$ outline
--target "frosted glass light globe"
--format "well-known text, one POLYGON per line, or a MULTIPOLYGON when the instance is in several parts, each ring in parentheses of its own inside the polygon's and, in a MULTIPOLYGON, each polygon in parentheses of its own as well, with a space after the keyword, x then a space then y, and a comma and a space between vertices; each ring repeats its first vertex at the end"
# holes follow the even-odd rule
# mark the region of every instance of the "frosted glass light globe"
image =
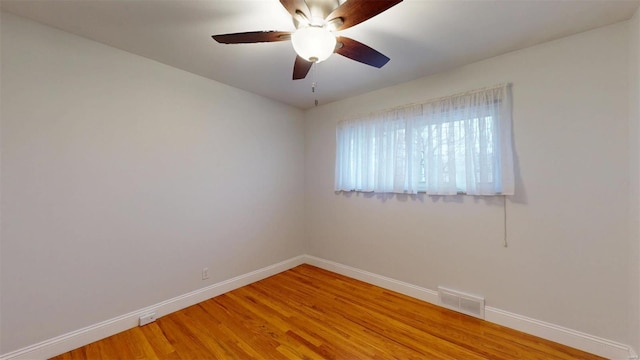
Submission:
POLYGON ((313 26, 301 27, 291 35, 291 38, 294 49, 299 56, 310 62, 320 62, 325 60, 334 52, 336 44, 336 38, 334 34, 329 31, 326 27, 313 26))

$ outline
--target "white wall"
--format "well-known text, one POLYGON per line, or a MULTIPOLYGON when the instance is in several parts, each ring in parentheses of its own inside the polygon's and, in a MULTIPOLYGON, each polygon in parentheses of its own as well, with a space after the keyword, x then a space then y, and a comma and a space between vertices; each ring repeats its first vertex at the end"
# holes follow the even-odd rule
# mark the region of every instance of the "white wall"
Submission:
POLYGON ((302 111, 142 58, 5 13, 1 17, 1 102, 1 290, 2 329, 0 354, 42 341, 304 253, 303 244, 303 130, 302 111), (201 281, 201 268, 210 268, 210 280, 201 281))
POLYGON ((629 299, 631 310, 629 317, 631 321, 630 333, 633 338, 632 344, 636 349, 640 349, 640 8, 629 22, 630 41, 629 62, 630 81, 629 85, 630 151, 630 189, 629 193, 630 207, 630 249, 629 253, 630 273, 630 294, 629 299))
POLYGON ((630 177, 628 127, 628 23, 621 23, 490 59, 448 72, 319 107, 307 112, 305 132, 306 230, 310 254, 431 289, 441 285, 485 296, 487 305, 624 343, 635 344, 630 328, 629 279, 638 266, 630 263, 628 183, 630 177), (468 197, 403 197, 383 198, 361 194, 337 194, 333 191, 335 123, 349 116, 496 84, 513 82, 513 108, 515 147, 517 158, 517 196, 507 198, 508 249, 503 247, 503 198, 492 199, 468 197))

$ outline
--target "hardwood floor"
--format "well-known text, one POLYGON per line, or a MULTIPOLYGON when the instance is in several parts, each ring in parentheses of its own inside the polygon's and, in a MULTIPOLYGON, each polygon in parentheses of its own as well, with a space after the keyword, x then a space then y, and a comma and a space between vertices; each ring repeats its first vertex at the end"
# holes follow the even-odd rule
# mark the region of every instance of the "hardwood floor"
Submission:
POLYGON ((84 359, 462 359, 466 360, 481 359, 578 359, 585 360, 602 358, 516 331, 454 312, 393 292, 308 265, 298 267, 166 316, 149 325, 135 328, 58 356, 55 360, 84 359))

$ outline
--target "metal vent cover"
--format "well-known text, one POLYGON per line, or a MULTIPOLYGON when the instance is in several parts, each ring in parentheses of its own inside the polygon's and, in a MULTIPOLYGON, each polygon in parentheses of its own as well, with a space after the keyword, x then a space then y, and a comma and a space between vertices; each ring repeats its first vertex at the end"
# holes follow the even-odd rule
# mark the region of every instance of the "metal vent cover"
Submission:
POLYGON ((438 287, 438 294, 439 304, 446 308, 472 316, 483 319, 485 318, 484 310, 485 306, 485 302, 484 298, 454 290, 442 287, 438 287))

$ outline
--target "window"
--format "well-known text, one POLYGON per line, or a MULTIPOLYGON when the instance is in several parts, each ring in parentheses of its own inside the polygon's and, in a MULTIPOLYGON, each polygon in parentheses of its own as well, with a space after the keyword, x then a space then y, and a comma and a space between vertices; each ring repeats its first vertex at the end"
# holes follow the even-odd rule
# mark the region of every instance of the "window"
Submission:
POLYGON ((336 191, 367 191, 405 193, 452 194, 463 193, 479 195, 513 194, 514 187, 511 142, 511 126, 509 89, 508 84, 452 96, 420 104, 393 109, 341 122, 337 129, 336 170, 336 191))

